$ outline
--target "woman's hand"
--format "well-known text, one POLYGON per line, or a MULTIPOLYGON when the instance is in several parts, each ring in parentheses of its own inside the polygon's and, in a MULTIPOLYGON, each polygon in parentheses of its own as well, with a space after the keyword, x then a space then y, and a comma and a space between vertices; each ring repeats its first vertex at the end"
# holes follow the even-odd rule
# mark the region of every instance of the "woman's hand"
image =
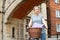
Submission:
POLYGON ((30 19, 30 21, 28 25, 29 29, 32 25, 32 19, 30 19))
POLYGON ((44 18, 42 18, 42 20, 44 24, 46 29, 48 29, 46 22, 44 18))
POLYGON ((26 27, 29 28, 31 27, 26 27))
POLYGON ((47 29, 49 28, 44 28, 47 29))

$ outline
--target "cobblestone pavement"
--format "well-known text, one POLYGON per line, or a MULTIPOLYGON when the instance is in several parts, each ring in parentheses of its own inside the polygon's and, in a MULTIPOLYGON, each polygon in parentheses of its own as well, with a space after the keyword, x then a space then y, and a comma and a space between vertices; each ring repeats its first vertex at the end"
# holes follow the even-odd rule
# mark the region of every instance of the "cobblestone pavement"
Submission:
POLYGON ((47 40, 59 40, 56 38, 47 38, 47 40))
MULTIPOLYGON (((48 38, 45 40, 60 40, 60 37, 59 39, 55 38, 48 38)), ((39 40, 41 40, 40 38, 39 40)), ((33 39, 32 38, 32 40, 33 40, 33 39)))

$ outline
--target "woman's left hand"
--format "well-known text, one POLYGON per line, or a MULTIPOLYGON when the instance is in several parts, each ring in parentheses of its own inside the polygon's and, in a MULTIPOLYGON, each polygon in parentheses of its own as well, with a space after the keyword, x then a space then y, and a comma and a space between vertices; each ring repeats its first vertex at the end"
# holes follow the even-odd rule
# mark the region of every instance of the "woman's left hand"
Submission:
POLYGON ((49 28, 44 28, 47 29, 49 28))

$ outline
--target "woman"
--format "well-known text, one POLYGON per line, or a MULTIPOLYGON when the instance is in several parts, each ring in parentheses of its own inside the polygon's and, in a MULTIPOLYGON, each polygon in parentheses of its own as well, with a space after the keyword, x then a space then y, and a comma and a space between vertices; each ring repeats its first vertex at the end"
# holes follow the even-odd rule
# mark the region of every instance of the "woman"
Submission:
POLYGON ((31 16, 31 19, 29 23, 29 27, 33 26, 31 27, 37 27, 42 28, 41 36, 42 34, 41 39, 42 40, 46 40, 46 32, 45 28, 47 29, 47 26, 45 20, 43 16, 40 12, 40 8, 37 6, 36 5, 33 9, 34 13, 35 14, 31 16), (45 27, 44 29, 43 26, 44 24, 45 26, 45 27))

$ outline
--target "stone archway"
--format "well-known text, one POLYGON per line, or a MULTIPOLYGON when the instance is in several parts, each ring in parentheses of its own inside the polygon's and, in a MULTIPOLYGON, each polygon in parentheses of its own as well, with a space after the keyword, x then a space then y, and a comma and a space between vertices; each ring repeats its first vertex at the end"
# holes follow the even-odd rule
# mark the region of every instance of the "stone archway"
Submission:
MULTIPOLYGON (((36 0, 38 1, 34 0, 29 0, 25 2, 21 5, 19 5, 16 7, 17 8, 13 10, 12 13, 12 18, 16 18, 21 19, 25 17, 27 15, 29 14, 27 13, 30 13, 34 6, 38 5, 46 1, 44 0, 36 0)), ((45 16, 46 16, 46 15, 45 14, 45 16)))
POLYGON ((12 12, 11 15, 12 13, 12 18, 16 18, 21 19, 25 17, 29 12, 30 14, 30 12, 35 5, 38 5, 46 1, 42 0, 36 0, 38 1, 34 0, 28 0, 22 4, 17 6, 12 12))
POLYGON ((34 6, 38 5, 44 2, 44 0, 36 0, 38 1, 34 0, 25 0, 27 1, 22 4, 16 7, 17 8, 12 11, 15 11, 11 13, 14 14, 12 16, 13 18, 17 18, 20 19, 24 17, 32 10, 34 6), (18 16, 17 17, 17 15, 18 15, 18 16))
MULTIPOLYGON (((34 0, 29 0, 27 1, 23 4, 19 6, 17 6, 15 10, 12 10, 15 12, 12 12, 12 18, 15 18, 22 19, 27 15, 29 14, 27 13, 31 13, 30 12, 33 8, 33 7, 42 3, 46 1, 42 0, 36 0, 38 1, 34 0)), ((20 35, 19 37, 21 37, 20 35)), ((21 39, 23 40, 23 38, 21 39)), ((19 33, 20 33, 20 32, 19 31, 19 33)))

